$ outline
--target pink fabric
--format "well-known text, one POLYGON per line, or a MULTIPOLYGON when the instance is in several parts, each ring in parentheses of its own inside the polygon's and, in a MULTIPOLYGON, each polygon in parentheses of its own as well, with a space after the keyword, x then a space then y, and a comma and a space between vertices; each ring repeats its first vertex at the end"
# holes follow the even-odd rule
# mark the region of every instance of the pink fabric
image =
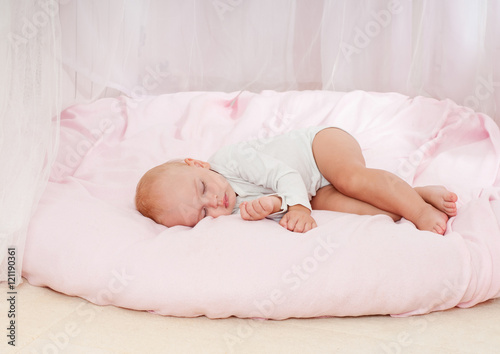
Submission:
POLYGON ((401 316, 426 313, 458 306, 468 307, 500 295, 500 195, 498 171, 500 158, 500 132, 490 118, 450 102, 419 97, 412 99, 396 93, 379 94, 362 92, 340 93, 320 91, 284 92, 265 91, 260 94, 191 92, 151 97, 143 100, 103 99, 89 105, 69 107, 61 116, 61 148, 50 181, 30 225, 24 261, 24 275, 31 284, 50 287, 66 294, 79 296, 97 304, 106 304, 176 316, 224 318, 230 316, 282 319, 292 317, 345 316, 384 314, 401 316), (242 221, 238 215, 204 219, 195 228, 179 227, 165 228, 142 216, 134 209, 133 200, 136 182, 146 170, 168 159, 187 156, 205 159, 223 145, 245 139, 275 135, 291 129, 312 125, 335 125, 352 133, 361 143, 368 166, 390 170, 414 185, 444 184, 460 196, 458 217, 450 219, 446 236, 420 231, 407 221, 395 223, 387 216, 361 216, 325 211, 313 211, 319 227, 306 234, 293 234, 270 220, 255 222, 242 221))

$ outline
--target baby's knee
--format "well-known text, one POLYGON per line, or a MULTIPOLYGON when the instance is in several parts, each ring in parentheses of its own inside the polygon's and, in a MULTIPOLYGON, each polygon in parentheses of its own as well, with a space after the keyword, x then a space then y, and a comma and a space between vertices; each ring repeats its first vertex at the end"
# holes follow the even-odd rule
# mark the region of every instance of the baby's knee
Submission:
POLYGON ((344 195, 351 196, 361 189, 361 188, 366 181, 365 175, 360 171, 354 170, 349 170, 351 171, 346 171, 338 175, 336 179, 333 182, 333 184, 338 191, 344 195))

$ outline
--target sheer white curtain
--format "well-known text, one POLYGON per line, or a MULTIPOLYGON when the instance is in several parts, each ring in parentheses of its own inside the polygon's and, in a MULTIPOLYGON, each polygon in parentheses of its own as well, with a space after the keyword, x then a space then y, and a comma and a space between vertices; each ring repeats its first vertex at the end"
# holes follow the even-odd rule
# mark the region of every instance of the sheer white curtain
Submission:
POLYGON ((355 90, 394 91, 412 96, 424 95, 440 99, 449 98, 500 120, 500 0, 490 0, 232 0, 2 0, 0 4, 0 80, 0 187, 0 281, 7 277, 6 250, 11 244, 18 248, 17 271, 21 268, 23 246, 29 219, 43 190, 57 143, 58 112, 68 105, 122 93, 139 99, 147 95, 194 90, 230 91, 293 90, 317 89, 345 91, 355 90))
POLYGON ((116 93, 112 88, 134 97, 187 90, 258 91, 265 89, 284 90, 318 89, 348 91, 358 89, 374 91, 395 91, 410 95, 424 95, 440 99, 450 98, 461 104, 486 113, 500 121, 498 109, 500 102, 500 5, 498 0, 295 0, 210 0, 179 1, 175 0, 111 0, 107 1, 71 1, 61 7, 63 54, 68 84, 72 85, 77 78, 77 88, 66 101, 89 99, 116 93))
POLYGON ((0 281, 11 280, 15 273, 16 283, 19 283, 27 228, 30 218, 48 180, 48 174, 57 144, 58 116, 61 108, 60 87, 60 34, 57 7, 50 3, 31 0, 1 1, 0 4, 0 182, 0 281), (7 254, 10 247, 16 250, 9 252, 10 259, 7 254))

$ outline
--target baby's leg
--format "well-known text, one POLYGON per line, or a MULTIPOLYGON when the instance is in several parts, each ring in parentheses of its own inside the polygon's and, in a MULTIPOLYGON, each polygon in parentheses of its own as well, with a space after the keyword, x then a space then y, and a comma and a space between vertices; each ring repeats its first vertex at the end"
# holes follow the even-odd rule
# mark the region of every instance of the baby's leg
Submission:
POLYGON ((313 142, 313 153, 318 167, 323 176, 341 193, 347 196, 370 204, 380 209, 388 211, 393 214, 400 215, 413 222, 418 229, 431 231, 441 234, 445 232, 448 216, 427 203, 411 186, 392 173, 382 170, 367 168, 359 145, 353 137, 344 131, 336 128, 327 128, 318 133, 313 142))
POLYGON ((344 195, 338 191, 331 185, 327 185, 327 186, 320 188, 312 199, 311 204, 313 210, 328 210, 354 214, 361 215, 375 215, 384 214, 390 216, 395 221, 401 220, 401 216, 389 212, 378 208, 370 204, 344 195))
MULTIPOLYGON (((319 189, 311 201, 312 210, 328 210, 348 213, 362 215, 375 215, 384 214, 389 216, 395 221, 401 220, 401 216, 389 212, 378 208, 370 204, 344 195, 337 190, 332 185, 328 185, 319 189)), ((450 217, 457 215, 457 209, 456 205, 457 197, 455 193, 449 191, 443 186, 424 186, 413 188, 425 201, 446 214, 450 217)))

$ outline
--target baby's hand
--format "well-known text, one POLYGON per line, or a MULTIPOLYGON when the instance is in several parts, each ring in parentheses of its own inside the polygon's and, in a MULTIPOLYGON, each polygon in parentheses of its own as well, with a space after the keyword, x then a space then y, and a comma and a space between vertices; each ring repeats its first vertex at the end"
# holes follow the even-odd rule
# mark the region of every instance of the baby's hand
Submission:
POLYGON ((283 217, 280 221, 280 225, 291 231, 302 233, 306 232, 317 226, 315 221, 310 214, 310 210, 300 204, 289 207, 289 210, 283 217))
POLYGON ((263 219, 274 212, 279 210, 281 206, 281 198, 274 196, 265 196, 248 202, 244 202, 239 205, 241 216, 244 220, 259 220, 263 219))

